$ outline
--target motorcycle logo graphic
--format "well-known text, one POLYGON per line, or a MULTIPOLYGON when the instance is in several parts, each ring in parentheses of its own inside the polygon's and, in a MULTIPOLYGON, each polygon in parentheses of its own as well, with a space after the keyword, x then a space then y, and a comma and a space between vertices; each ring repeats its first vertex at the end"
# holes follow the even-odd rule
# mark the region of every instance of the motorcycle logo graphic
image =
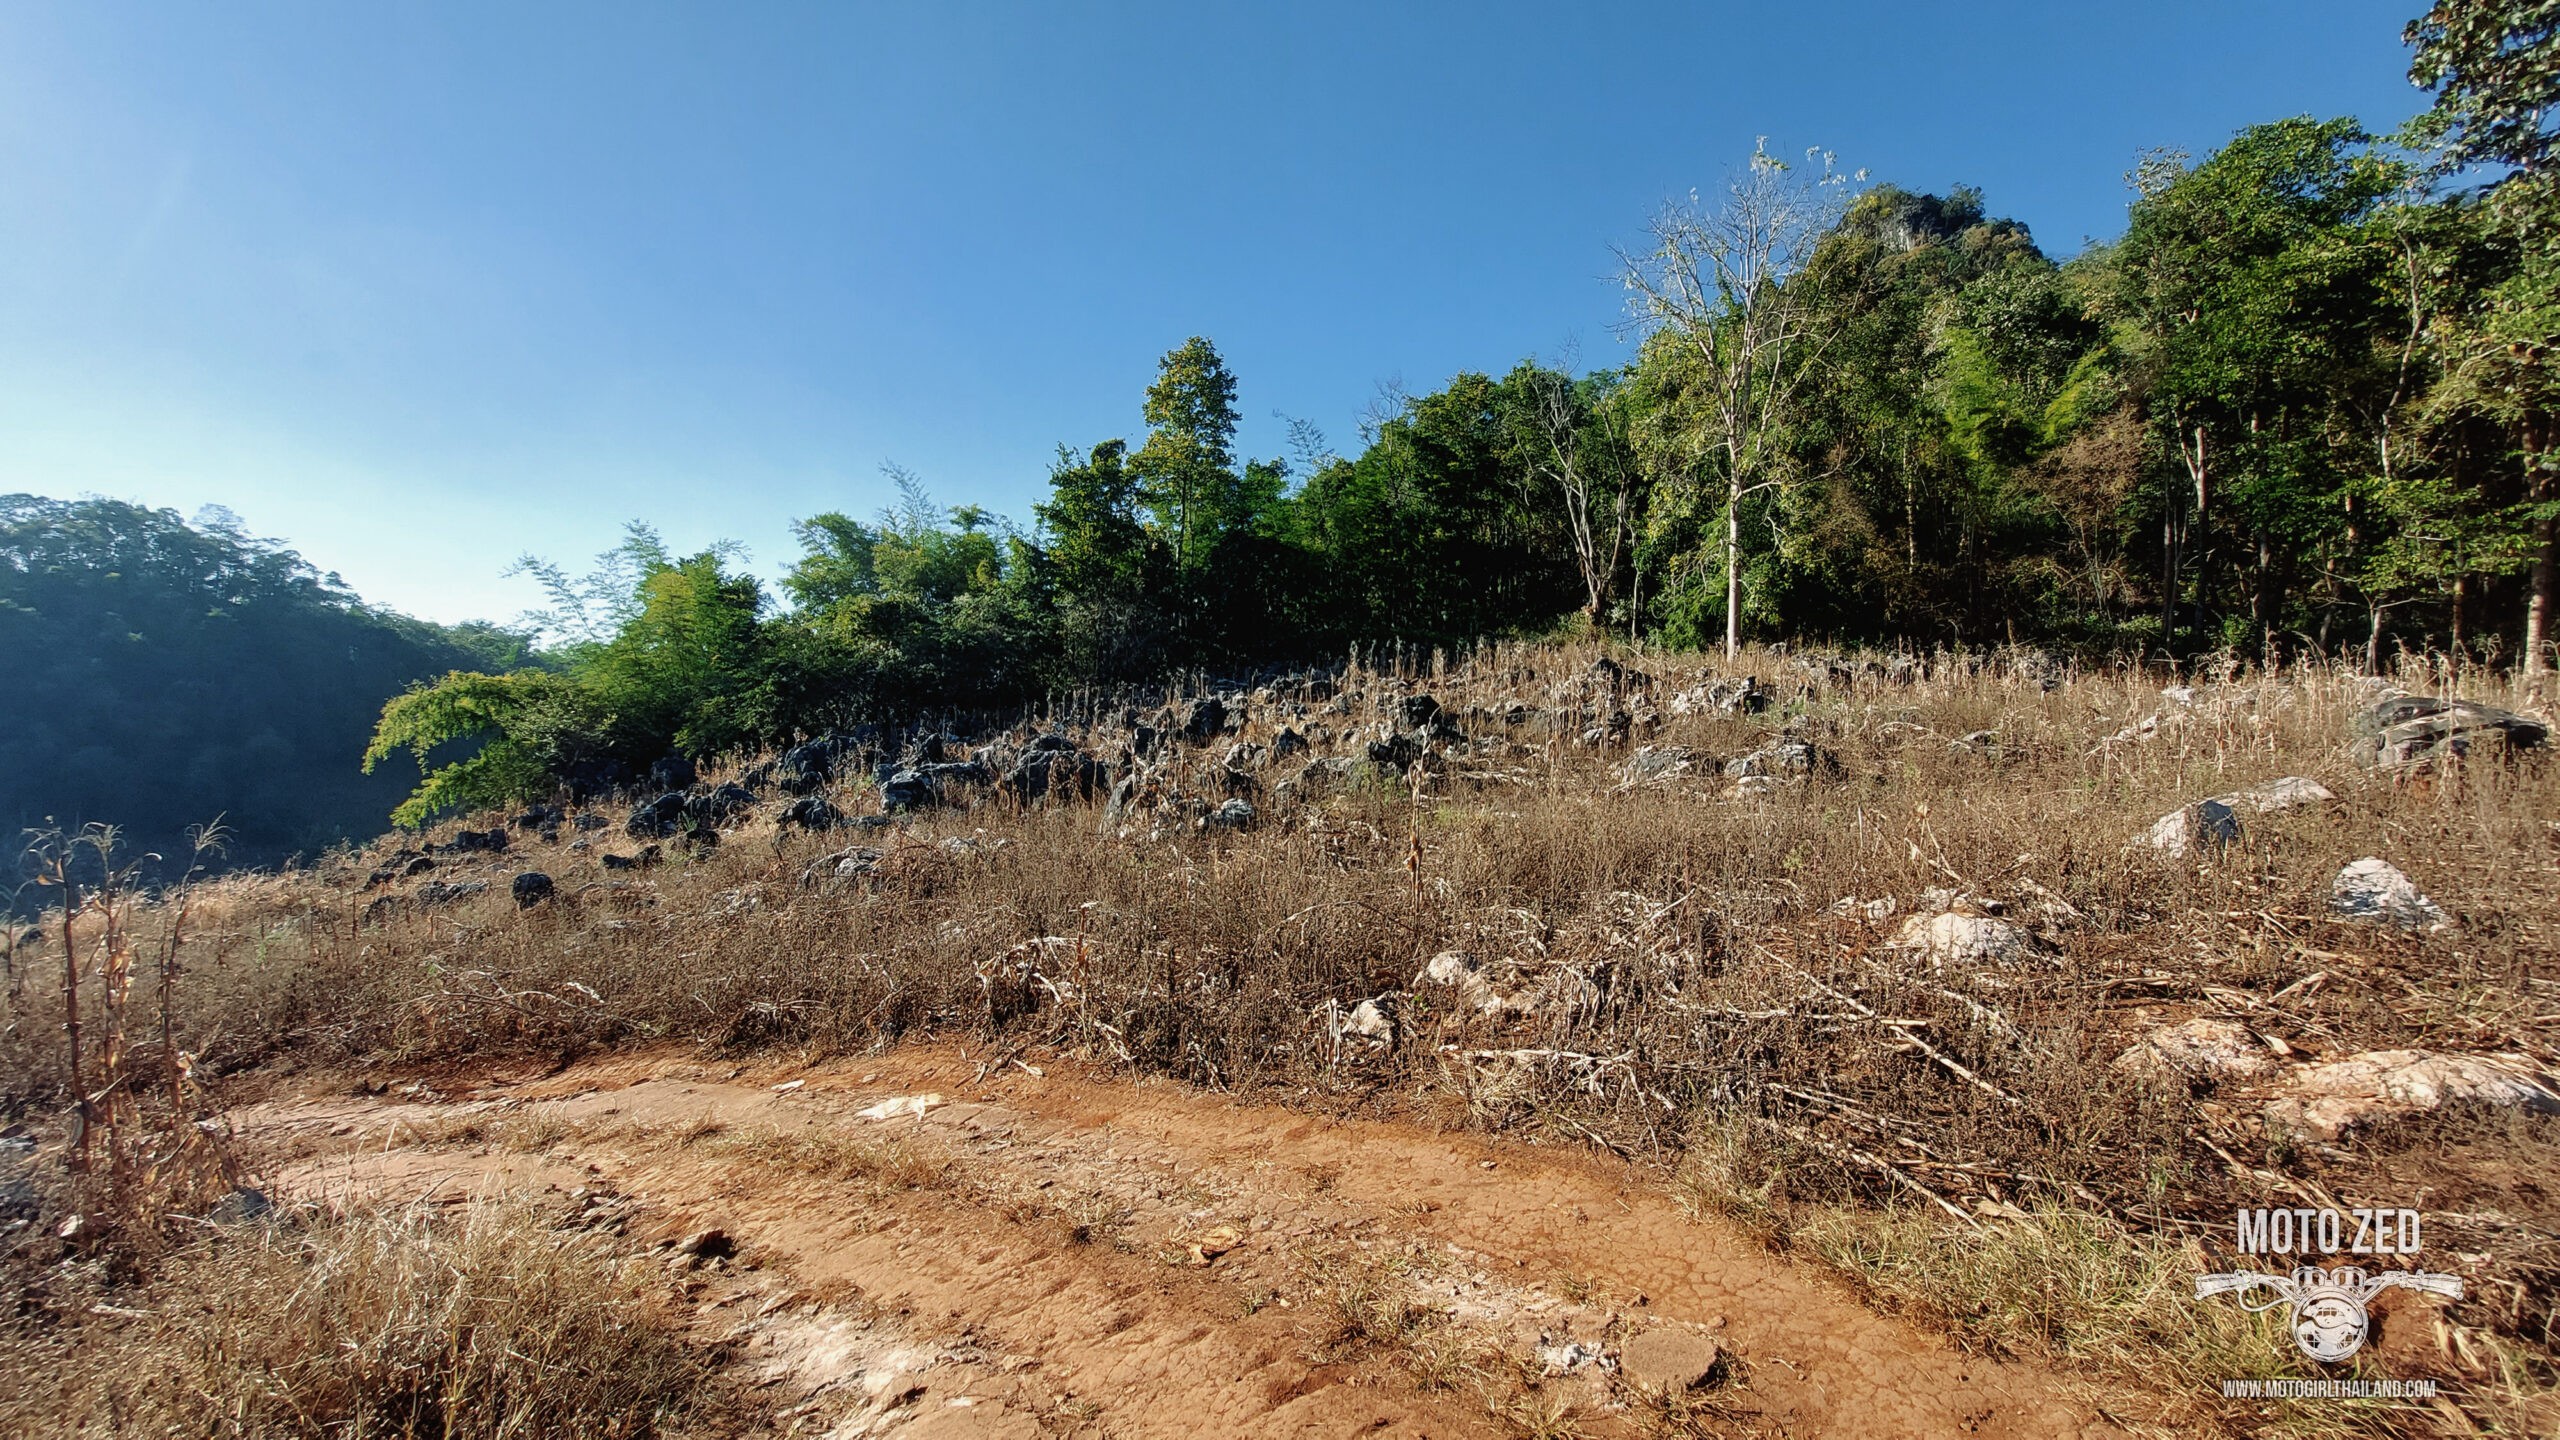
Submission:
POLYGON ((2298 1347, 2313 1360, 2332 1364, 2348 1359, 2364 1345, 2370 1329, 2369 1302, 2386 1289, 2399 1287, 2453 1299, 2462 1297, 2463 1283, 2459 1276, 2423 1271, 2384 1270, 2371 1274, 2351 1265, 2329 1270, 2304 1265, 2288 1276, 2249 1271, 2210 1274, 2197 1278, 2197 1299, 2223 1294, 2238 1294, 2244 1307, 2255 1314, 2282 1304, 2292 1307, 2291 1331, 2298 1347), (2263 1301, 2253 1303, 2252 1294, 2262 1286, 2275 1292, 2263 1301))

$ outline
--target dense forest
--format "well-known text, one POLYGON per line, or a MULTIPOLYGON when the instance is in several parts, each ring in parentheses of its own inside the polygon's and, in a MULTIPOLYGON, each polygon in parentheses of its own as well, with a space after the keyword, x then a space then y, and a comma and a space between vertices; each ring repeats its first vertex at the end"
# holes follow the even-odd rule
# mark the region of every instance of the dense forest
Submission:
POLYGON ((515 668, 530 659, 524 638, 486 625, 446 628, 370 609, 287 550, 243 534, 232 518, 213 512, 191 526, 174 513, 105 500, 67 501, 0 495, 0 647, 10 678, 0 690, 0 819, 14 835, 104 821, 121 825, 124 857, 156 853, 175 865, 190 857, 189 827, 221 822, 229 863, 267 864, 374 831, 407 787, 388 776, 362 776, 353 764, 385 700, 413 682, 461 669, 515 668))
MULTIPOLYGON (((1206 337, 1174 347, 1142 399, 1143 431, 1060 451, 1029 518, 937 505, 914 475, 892 468, 902 503, 871 520, 823 513, 795 527, 802 553, 771 594, 728 547, 679 556, 640 524, 587 575, 528 560, 555 603, 527 620, 548 648, 503 662, 430 659, 506 637, 439 633, 367 611, 284 556, 217 531, 193 533, 227 560, 128 570, 103 540, 94 560, 41 563, 15 539, 9 586, 68 585, 84 599, 7 600, 13 654, 47 656, 10 698, 37 728, 12 734, 11 777, 48 776, 45 807, 94 814, 223 808, 279 846, 319 832, 300 819, 371 791, 335 771, 361 747, 335 714, 259 723, 322 649, 350 668, 329 694, 380 716, 365 766, 425 774, 399 819, 632 779, 669 753, 704 758, 928 710, 1001 705, 1055 690, 1338 655, 1355 643, 1439 646, 1564 628, 1683 648, 1779 638, 1921 647, 2032 644, 2075 653, 2384 663, 2403 646, 2451 652, 2479 664, 2549 667, 2559 542, 2560 175, 2553 170, 2560 11, 2550 0, 2445 0, 2406 31, 2432 109, 2389 137, 2344 118, 2274 120, 2205 155, 2139 156, 2123 236, 2059 260, 1970 188, 1927 195, 1841 171, 1828 154, 1751 154, 1716 191, 1671 203, 1618 256, 1632 361, 1599 371, 1539 360, 1376 401, 1349 456, 1295 421, 1285 458, 1238 455, 1239 381, 1206 337), (262 668, 236 715, 229 695, 105 676, 235 676, 254 651, 262 668), (152 585, 169 620, 127 624, 116 596, 152 585), (286 776, 305 809, 278 811, 251 776, 286 776)), ((111 513, 18 501, 25 517, 111 513)))

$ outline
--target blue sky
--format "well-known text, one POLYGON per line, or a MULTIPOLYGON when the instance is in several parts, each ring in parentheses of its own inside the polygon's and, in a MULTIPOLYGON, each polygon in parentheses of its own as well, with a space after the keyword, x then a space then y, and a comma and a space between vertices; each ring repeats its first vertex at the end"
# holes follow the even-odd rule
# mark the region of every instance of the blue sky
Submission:
POLYGON ((2421 107, 2397 33, 2420 1, 1690 5, 272 4, 13 4, 0 9, 0 489, 229 507, 378 601, 439 620, 512 617, 539 597, 499 573, 523 550, 577 562, 643 517, 682 547, 735 538, 768 575, 789 559, 794 516, 885 504, 884 460, 914 468, 938 496, 1027 517, 1056 446, 1134 434, 1156 358, 1194 332, 1212 336, 1240 378, 1248 453, 1282 451, 1281 412, 1314 420, 1344 449, 1382 380, 1420 390, 1532 354, 1618 360, 1610 253, 1666 195, 1711 185, 1763 135, 1920 190, 1971 182, 2059 255, 2122 228, 2125 172, 2146 146, 2206 151, 2249 122, 2350 112, 2386 129, 2421 107))

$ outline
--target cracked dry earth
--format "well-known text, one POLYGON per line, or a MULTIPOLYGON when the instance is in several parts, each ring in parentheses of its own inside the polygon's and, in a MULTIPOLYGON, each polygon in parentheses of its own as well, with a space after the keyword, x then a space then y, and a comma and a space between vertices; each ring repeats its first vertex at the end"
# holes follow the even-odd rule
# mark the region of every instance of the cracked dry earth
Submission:
POLYGON ((372 1098, 336 1086, 235 1111, 238 1132, 287 1198, 337 1204, 360 1198, 462 1203, 503 1191, 536 1190, 664 1263, 705 1341, 730 1346, 766 1408, 766 1434, 833 1437, 1654 1435, 2046 1436, 2115 1435, 2090 1391, 2037 1368, 1960 1354, 1713 1219, 1691 1219, 1634 1166, 1383 1121, 1341 1120, 1017 1059, 992 1072, 954 1048, 921 1046, 813 1068, 711 1064, 673 1055, 595 1060, 540 1079, 449 1075, 372 1098), (1617 1365, 1629 1339, 1661 1329, 1715 1342, 1725 1357, 1668 1429, 1665 1408, 1617 1365), (862 1113, 900 1099, 944 1102, 879 1120, 862 1113))

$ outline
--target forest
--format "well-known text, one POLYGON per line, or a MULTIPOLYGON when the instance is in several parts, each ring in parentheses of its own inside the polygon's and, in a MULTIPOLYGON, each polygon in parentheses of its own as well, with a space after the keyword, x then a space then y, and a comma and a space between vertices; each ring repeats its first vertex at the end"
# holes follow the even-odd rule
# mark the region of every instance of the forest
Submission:
POLYGON ((677 555, 640 522, 586 574, 528 557, 553 604, 526 619, 540 652, 506 631, 445 632, 366 610, 287 553, 113 505, 12 499, 0 614, 19 672, 9 760, 19 813, 171 817, 189 806, 257 813, 260 845, 308 842, 415 760, 422 780, 398 820, 632 780, 668 754, 710 759, 852 726, 1162 677, 1336 658, 1354 646, 1462 647, 1490 637, 1593 632, 1673 649, 1773 640, 1928 649, 2029 645, 2087 657, 2339 658, 2377 669, 2408 648, 2539 674, 2551 664, 2560 471, 2553 441, 2560 312, 2560 180, 2552 167, 2560 34, 2548 5, 2440 4, 2406 34, 2433 108, 2390 136, 2343 117, 2274 119, 2207 153, 2138 156, 2123 235, 2060 259, 1971 188, 1930 195, 1870 180, 1824 153, 1754 152, 1715 189, 1668 203, 1616 255, 1631 362, 1588 371, 1559 356, 1376 398, 1348 455, 1297 421, 1284 457, 1237 454, 1241 383, 1206 336, 1172 347, 1143 395, 1142 430, 1059 450, 1031 516, 938 504, 918 477, 890 466, 901 503, 874 517, 816 514, 794 527, 802 552, 772 593, 731 546, 677 555), (270 716, 343 653, 322 714, 270 716), (240 776, 289 777, 305 808, 242 791, 240 776), (379 716, 368 746, 339 705, 379 716), (370 788, 343 772, 361 750, 370 788))
POLYGON ((490 626, 442 627, 373 609, 288 550, 244 533, 234 518, 215 511, 190 524, 174 512, 103 500, 68 501, 0 495, 0 654, 6 654, 9 683, 0 689, 0 820, 16 834, 116 823, 123 857, 162 856, 153 873, 190 862, 190 827, 218 825, 225 838, 217 862, 269 865, 374 831, 407 787, 391 776, 363 776, 353 763, 384 701, 411 683, 459 670, 516 668, 532 658, 524 637, 490 626))

